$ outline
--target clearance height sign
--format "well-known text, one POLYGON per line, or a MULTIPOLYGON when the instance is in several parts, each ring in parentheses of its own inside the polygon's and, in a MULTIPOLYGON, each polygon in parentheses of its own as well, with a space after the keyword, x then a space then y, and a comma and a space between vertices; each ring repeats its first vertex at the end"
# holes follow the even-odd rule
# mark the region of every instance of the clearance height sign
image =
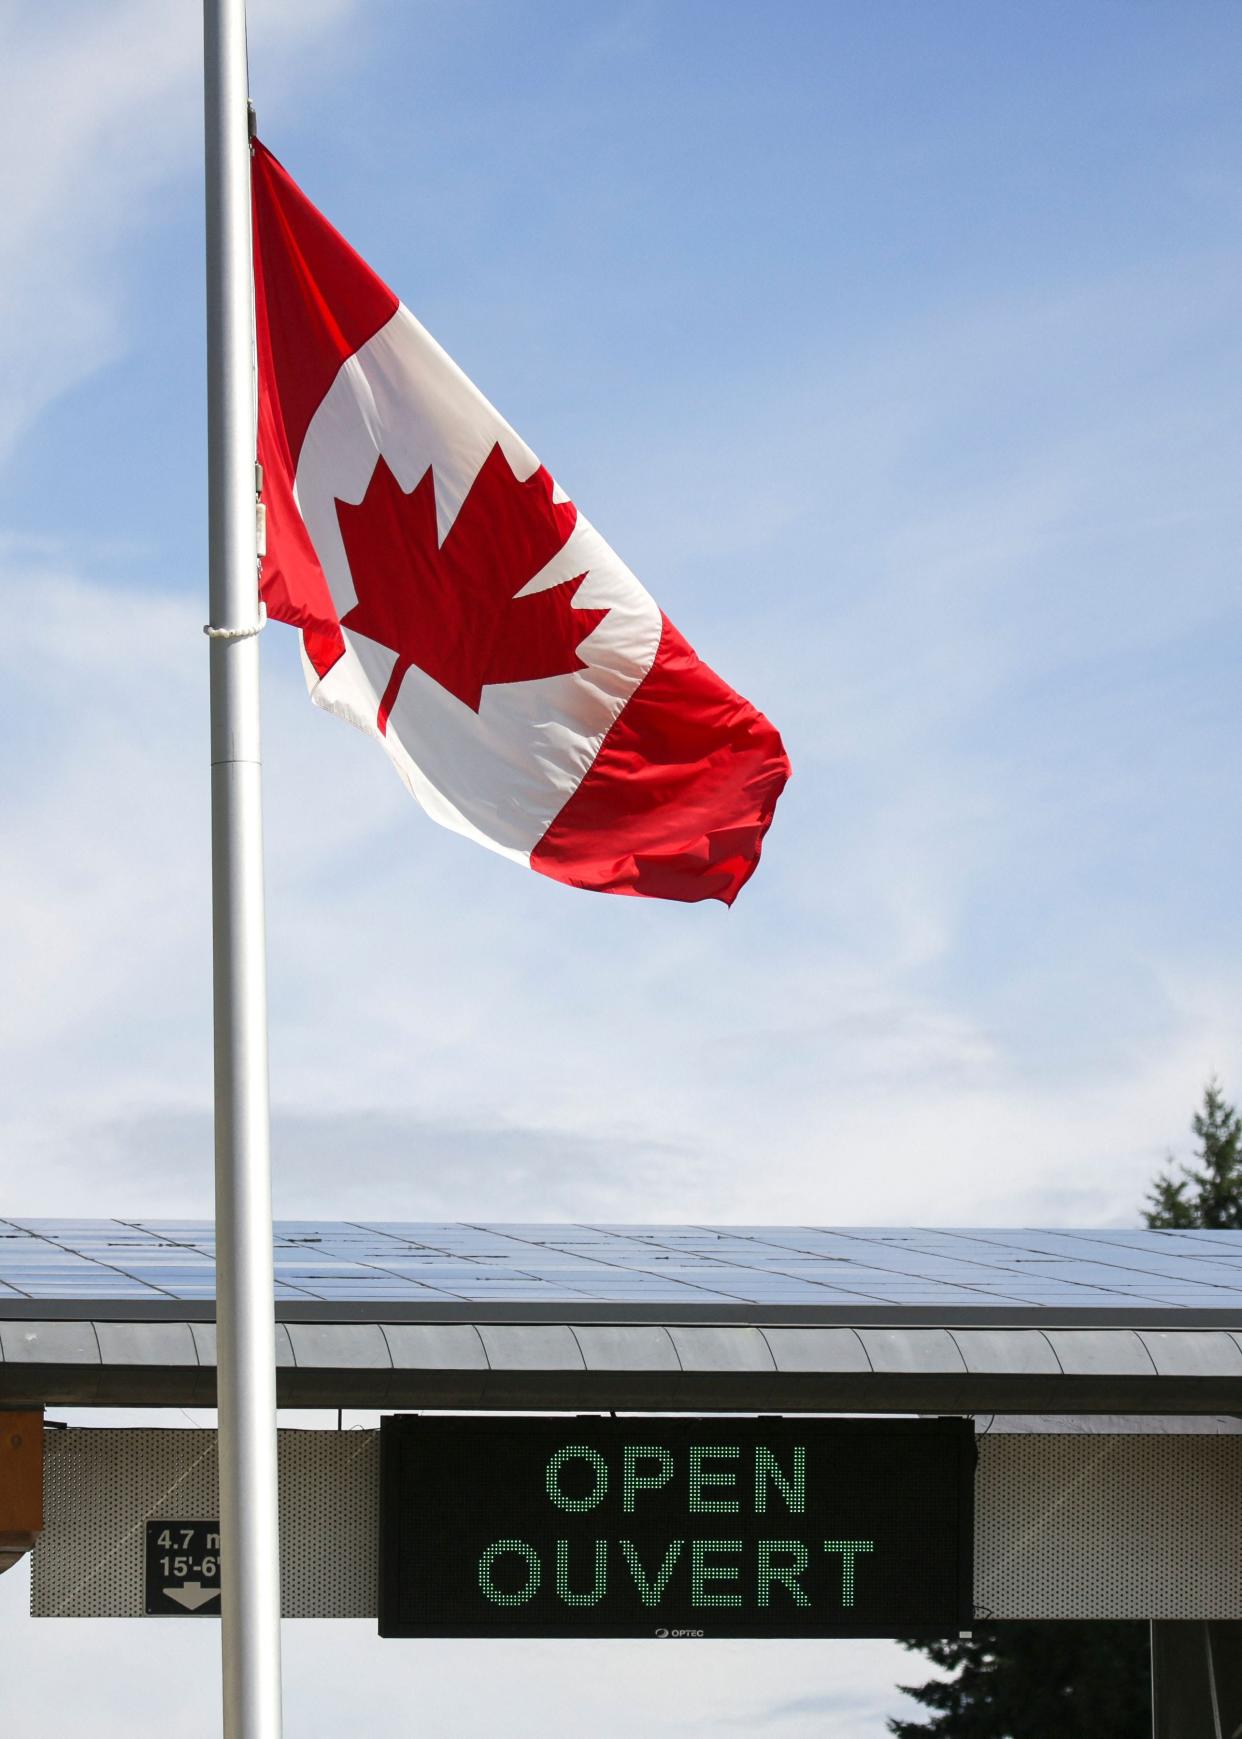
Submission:
POLYGON ((380 1633, 384 1636, 832 1637, 954 1633, 970 1624, 974 1440, 967 1420, 695 1419, 633 1416, 622 1418, 387 1418, 381 1432, 380 1633))

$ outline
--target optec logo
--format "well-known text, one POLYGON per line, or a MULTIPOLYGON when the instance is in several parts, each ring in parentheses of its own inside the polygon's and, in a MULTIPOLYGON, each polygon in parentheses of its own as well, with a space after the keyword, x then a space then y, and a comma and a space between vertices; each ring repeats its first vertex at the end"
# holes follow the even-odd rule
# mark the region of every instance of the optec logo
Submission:
POLYGON ((677 1629, 657 1628, 654 1632, 654 1636, 658 1639, 702 1639, 705 1635, 705 1631, 701 1629, 677 1629))

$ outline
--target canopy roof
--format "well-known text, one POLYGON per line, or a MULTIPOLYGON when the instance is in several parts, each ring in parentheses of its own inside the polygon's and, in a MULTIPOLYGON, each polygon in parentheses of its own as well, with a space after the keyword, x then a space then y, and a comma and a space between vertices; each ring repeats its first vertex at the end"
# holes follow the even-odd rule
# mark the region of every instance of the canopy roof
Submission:
MULTIPOLYGON (((275 1242, 278 1386, 286 1406, 1004 1412, 1237 1413, 1242 1392, 1242 1232, 1099 1230, 646 1226, 279 1222, 275 1242)), ((213 1229, 207 1222, 0 1219, 0 1404, 212 1404, 215 1382, 213 1229)))
MULTIPOLYGON (((813 1312, 819 1321, 934 1314, 939 1319, 1013 1321, 1016 1313, 1056 1311, 1099 1322, 1103 1312, 1137 1322, 1188 1312, 1228 1313, 1242 1326, 1242 1231, 871 1228, 281 1221, 274 1228, 277 1305, 375 1307, 376 1315, 481 1307, 566 1307, 666 1313, 669 1307, 717 1319, 723 1309, 813 1312)), ((0 1315, 22 1315, 30 1304, 156 1306, 160 1315, 189 1318, 188 1305, 211 1306, 215 1293, 214 1230, 209 1222, 128 1220, 0 1219, 0 1315)))

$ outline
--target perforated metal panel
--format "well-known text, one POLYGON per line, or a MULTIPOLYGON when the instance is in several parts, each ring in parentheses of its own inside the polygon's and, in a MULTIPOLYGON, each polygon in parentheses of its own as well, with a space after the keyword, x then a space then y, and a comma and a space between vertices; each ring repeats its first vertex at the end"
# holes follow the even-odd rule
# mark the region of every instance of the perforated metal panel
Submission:
POLYGON ((980 1437, 976 1493, 975 1598, 980 1617, 1039 1619, 1242 1619, 1242 1438, 1235 1435, 1127 1435, 1013 1435, 980 1437))
MULTIPOLYGON (((147 1519, 211 1519, 218 1516, 216 1433, 207 1430, 75 1429, 45 1433, 45 1528, 33 1552, 31 1606, 33 1616, 141 1616, 144 1611, 144 1544, 147 1519)), ((290 1430, 279 1432, 280 1523, 282 1540, 282 1610, 285 1616, 362 1617, 375 1615, 379 1436, 375 1431, 313 1432, 290 1430)))
MULTIPOLYGON (((982 1435, 976 1489, 975 1599, 979 1615, 1006 1618, 1242 1619, 1242 1435, 1135 1434, 982 1435)), ((205 1430, 89 1429, 49 1432, 46 1441, 46 1527, 33 1554, 32 1611, 35 1616, 140 1616, 143 1611, 143 1540, 148 1518, 211 1519, 217 1512, 214 1433, 205 1430)), ((282 1605, 286 1616, 375 1617, 379 1434, 371 1431, 285 1431, 280 1434, 282 1605)))

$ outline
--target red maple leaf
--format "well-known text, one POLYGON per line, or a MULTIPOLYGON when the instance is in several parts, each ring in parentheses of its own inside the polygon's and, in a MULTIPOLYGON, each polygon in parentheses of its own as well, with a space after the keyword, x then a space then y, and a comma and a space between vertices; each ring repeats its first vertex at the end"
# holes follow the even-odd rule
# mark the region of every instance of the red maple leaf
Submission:
POLYGON ((378 727, 383 734, 406 672, 412 663, 477 713, 485 685, 530 680, 586 668, 576 649, 608 611, 576 607, 571 600, 585 573, 523 598, 514 596, 564 546, 577 521, 572 502, 553 502, 553 480, 542 466, 526 481, 518 481, 499 445, 494 445, 482 465, 442 545, 439 541, 432 469, 428 469, 410 493, 405 493, 381 456, 361 503, 336 502, 338 521, 358 601, 341 624, 388 647, 398 655, 378 710, 378 727))

